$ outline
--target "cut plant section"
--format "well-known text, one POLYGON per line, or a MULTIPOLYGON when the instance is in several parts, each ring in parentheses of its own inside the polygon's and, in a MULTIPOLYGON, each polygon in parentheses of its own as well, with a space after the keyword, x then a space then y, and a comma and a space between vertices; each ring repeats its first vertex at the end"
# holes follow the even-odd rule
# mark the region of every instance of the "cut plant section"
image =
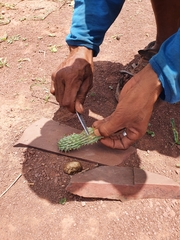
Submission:
POLYGON ((74 133, 70 135, 64 137, 60 139, 58 143, 58 147, 60 151, 68 152, 69 151, 78 149, 83 146, 88 145, 90 145, 98 142, 102 137, 103 136, 96 136, 94 133, 94 132, 93 128, 89 127, 88 129, 89 135, 86 134, 85 131, 83 131, 79 134, 76 134, 74 133))

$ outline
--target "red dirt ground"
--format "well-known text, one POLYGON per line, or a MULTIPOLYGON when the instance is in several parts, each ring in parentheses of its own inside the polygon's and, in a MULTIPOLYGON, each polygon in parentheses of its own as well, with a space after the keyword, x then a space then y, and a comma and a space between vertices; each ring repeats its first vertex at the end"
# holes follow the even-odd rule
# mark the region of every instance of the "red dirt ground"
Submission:
MULTIPOLYGON (((0 171, 0 194, 22 173, 20 179, 0 199, 0 235, 2 240, 13 239, 17 240, 48 239, 77 240, 92 239, 105 240, 109 239, 136 240, 180 240, 180 200, 158 199, 149 199, 124 202, 93 199, 84 199, 67 193, 65 189, 71 177, 63 173, 63 165, 72 159, 30 148, 14 148, 13 146, 28 126, 33 122, 43 117, 50 118, 55 120, 80 129, 81 127, 76 117, 58 106, 54 98, 49 93, 51 73, 68 54, 68 49, 64 39, 69 31, 73 9, 71 1, 26 0, 22 1, 2 0, 0 4, 0 39, 7 34, 8 38, 0 43, 1 53, 1 62, 6 60, 8 66, 0 67, 0 102, 1 106, 0 123, 1 134, 0 153, 1 166, 0 171), (52 53, 49 47, 57 45, 57 53, 52 53), (63 205, 59 202, 66 197, 66 203, 63 205)), ((127 0, 120 15, 106 34, 99 56, 94 59, 95 65, 94 86, 88 95, 85 105, 85 118, 89 127, 95 119, 88 117, 88 109, 105 117, 112 112, 116 105, 116 101, 114 97, 116 86, 120 77, 120 71, 132 62, 138 50, 144 48, 149 42, 154 40, 156 32, 154 18, 150 2, 146 0, 127 0)), ((160 103, 154 110, 149 129, 155 132, 155 138, 146 135, 134 145, 138 152, 128 159, 122 166, 134 166, 172 178, 176 182, 180 183, 180 170, 176 166, 180 161, 180 149, 174 143, 170 119, 174 117, 177 129, 180 133, 180 119, 179 104, 172 105, 165 103, 160 103)), ((84 169, 93 168, 95 164, 81 161, 84 169)))

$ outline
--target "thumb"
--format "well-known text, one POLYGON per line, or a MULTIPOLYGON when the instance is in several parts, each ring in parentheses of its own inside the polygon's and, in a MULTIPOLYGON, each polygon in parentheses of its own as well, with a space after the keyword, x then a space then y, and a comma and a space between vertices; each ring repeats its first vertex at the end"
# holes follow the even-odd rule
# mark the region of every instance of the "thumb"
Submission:
POLYGON ((84 110, 83 106, 78 99, 77 101, 76 99, 75 105, 75 109, 78 113, 82 114, 84 110))
POLYGON ((98 129, 98 130, 100 134, 101 135, 107 137, 120 130, 124 128, 126 126, 124 126, 119 122, 121 121, 119 117, 119 114, 116 113, 116 110, 115 112, 111 114, 111 115, 106 118, 105 118, 102 120, 101 120, 94 122, 93 127, 97 129, 98 129))

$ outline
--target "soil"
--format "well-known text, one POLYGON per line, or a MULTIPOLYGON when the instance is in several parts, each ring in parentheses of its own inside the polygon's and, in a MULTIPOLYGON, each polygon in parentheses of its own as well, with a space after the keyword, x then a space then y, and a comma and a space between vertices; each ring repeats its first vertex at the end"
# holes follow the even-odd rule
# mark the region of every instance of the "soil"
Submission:
MULTIPOLYGON (((73 159, 30 148, 17 148, 13 147, 24 131, 31 123, 43 117, 52 119, 80 129, 82 129, 76 117, 64 109, 60 109, 54 98, 49 92, 51 75, 53 71, 68 54, 68 48, 65 42, 65 37, 69 31, 73 9, 73 2, 59 0, 23 0, 6 1, 1 0, 0 7, 0 39, 7 34, 8 38, 0 43, 1 52, 0 59, 3 66, 0 69, 0 103, 1 107, 0 122, 1 135, 0 152, 1 167, 0 172, 0 195, 21 173, 22 175, 18 180, 0 199, 0 235, 2 240, 13 239, 17 240, 48 239, 76 240, 93 239, 104 240, 108 239, 139 240, 180 240, 180 200, 172 199, 151 199, 122 202, 97 199, 86 199, 67 193, 65 189, 71 177, 63 172, 64 165, 73 159), (58 52, 52 52, 51 46, 56 46, 58 52)), ((127 0, 120 15, 108 31, 101 47, 101 52, 95 59, 94 88, 89 92, 84 106, 85 110, 84 117, 89 127, 95 120, 87 116, 89 109, 94 112, 105 117, 112 113, 116 106, 115 93, 116 86, 121 76, 120 70, 125 69, 138 59, 137 52, 155 39, 156 32, 155 23, 150 1, 144 0, 127 0)), ((180 118, 179 103, 172 105, 162 102, 154 109, 149 128, 155 133, 155 137, 146 135, 134 145, 138 152, 124 162, 122 166, 134 166, 172 178, 176 182, 180 183, 180 170, 176 166, 180 161, 180 148, 174 142, 170 119, 174 117, 177 129, 180 133, 180 118)), ((96 164, 80 161, 84 169, 93 168, 96 164)))

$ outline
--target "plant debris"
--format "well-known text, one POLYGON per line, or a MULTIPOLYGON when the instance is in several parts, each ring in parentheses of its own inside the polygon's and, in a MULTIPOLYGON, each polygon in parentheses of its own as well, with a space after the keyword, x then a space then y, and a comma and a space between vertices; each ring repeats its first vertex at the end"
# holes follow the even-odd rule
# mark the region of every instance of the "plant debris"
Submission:
POLYGON ((170 122, 171 120, 171 123, 174 137, 174 140, 175 144, 180 145, 179 136, 178 131, 176 129, 174 118, 171 118, 170 122))

